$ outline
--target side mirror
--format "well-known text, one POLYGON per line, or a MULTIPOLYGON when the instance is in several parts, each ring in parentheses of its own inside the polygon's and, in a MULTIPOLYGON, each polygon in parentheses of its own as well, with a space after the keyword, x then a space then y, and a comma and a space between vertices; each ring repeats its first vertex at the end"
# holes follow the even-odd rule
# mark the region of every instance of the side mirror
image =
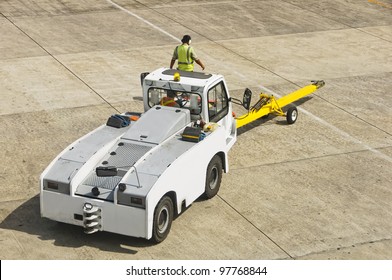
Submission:
POLYGON ((149 73, 150 72, 145 72, 140 74, 141 85, 143 86, 143 82, 145 78, 149 73))
POLYGON ((110 177, 117 176, 117 168, 113 166, 101 166, 96 168, 96 173, 98 177, 110 177))
POLYGON ((249 110, 251 101, 252 93, 250 89, 246 88, 244 92, 243 99, 243 100, 242 104, 245 109, 249 110))

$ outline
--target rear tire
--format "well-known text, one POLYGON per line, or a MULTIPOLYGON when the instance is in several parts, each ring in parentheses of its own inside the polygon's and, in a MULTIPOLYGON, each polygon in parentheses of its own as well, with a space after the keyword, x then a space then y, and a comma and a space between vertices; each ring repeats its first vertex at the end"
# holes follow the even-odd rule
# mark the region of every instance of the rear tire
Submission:
POLYGON ((215 155, 211 160, 207 168, 206 180, 205 187, 205 196, 209 199, 215 196, 218 192, 220 187, 222 175, 222 162, 221 158, 217 155, 215 155))
POLYGON ((286 119, 288 124, 292 124, 295 123, 298 117, 298 111, 296 107, 294 106, 290 107, 289 107, 286 113, 286 119))
POLYGON ((155 243, 159 243, 166 239, 170 231, 173 218, 174 209, 172 200, 168 196, 164 196, 160 201, 156 207, 154 213, 153 228, 153 232, 152 239, 155 243))

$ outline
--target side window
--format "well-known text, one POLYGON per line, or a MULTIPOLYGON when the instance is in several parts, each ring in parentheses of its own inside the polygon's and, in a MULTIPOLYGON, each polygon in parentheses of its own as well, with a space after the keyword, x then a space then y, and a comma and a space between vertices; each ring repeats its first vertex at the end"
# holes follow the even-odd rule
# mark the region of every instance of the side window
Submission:
POLYGON ((148 93, 148 103, 150 107, 152 107, 156 105, 159 105, 161 100, 167 96, 166 90, 157 88, 149 88, 148 93))
POLYGON ((214 87, 209 90, 208 93, 208 106, 209 118, 210 122, 217 122, 225 116, 227 115, 228 111, 228 101, 227 94, 224 87, 223 82, 221 82, 214 87))

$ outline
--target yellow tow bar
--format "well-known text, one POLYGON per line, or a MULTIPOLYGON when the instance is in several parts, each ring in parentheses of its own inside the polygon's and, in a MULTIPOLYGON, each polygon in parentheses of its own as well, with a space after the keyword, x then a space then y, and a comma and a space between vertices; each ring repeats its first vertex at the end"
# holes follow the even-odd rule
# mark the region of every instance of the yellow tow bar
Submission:
POLYGON ((280 116, 286 116, 288 124, 292 124, 296 121, 298 112, 295 106, 290 107, 285 114, 282 110, 282 108, 310 94, 314 92, 325 85, 325 82, 321 80, 317 81, 313 81, 312 84, 306 86, 282 97, 277 99, 272 95, 261 93, 258 100, 255 105, 250 108, 248 113, 238 117, 236 117, 237 129, 252 122, 260 118, 269 114, 273 113, 280 116))

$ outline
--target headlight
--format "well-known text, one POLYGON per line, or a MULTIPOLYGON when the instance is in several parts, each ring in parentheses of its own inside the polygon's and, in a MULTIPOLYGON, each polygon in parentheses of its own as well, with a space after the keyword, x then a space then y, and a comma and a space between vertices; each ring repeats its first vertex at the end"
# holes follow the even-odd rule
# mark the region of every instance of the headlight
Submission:
POLYGON ((142 197, 138 196, 122 191, 118 191, 117 194, 117 203, 123 205, 130 206, 134 207, 141 208, 145 209, 145 197, 142 197))
POLYGON ((146 208, 145 207, 144 199, 140 197, 134 197, 132 196, 130 197, 131 205, 138 207, 146 208))
POLYGON ((56 192, 70 195, 70 187, 69 183, 55 182, 56 181, 43 180, 43 188, 44 190, 56 192))

